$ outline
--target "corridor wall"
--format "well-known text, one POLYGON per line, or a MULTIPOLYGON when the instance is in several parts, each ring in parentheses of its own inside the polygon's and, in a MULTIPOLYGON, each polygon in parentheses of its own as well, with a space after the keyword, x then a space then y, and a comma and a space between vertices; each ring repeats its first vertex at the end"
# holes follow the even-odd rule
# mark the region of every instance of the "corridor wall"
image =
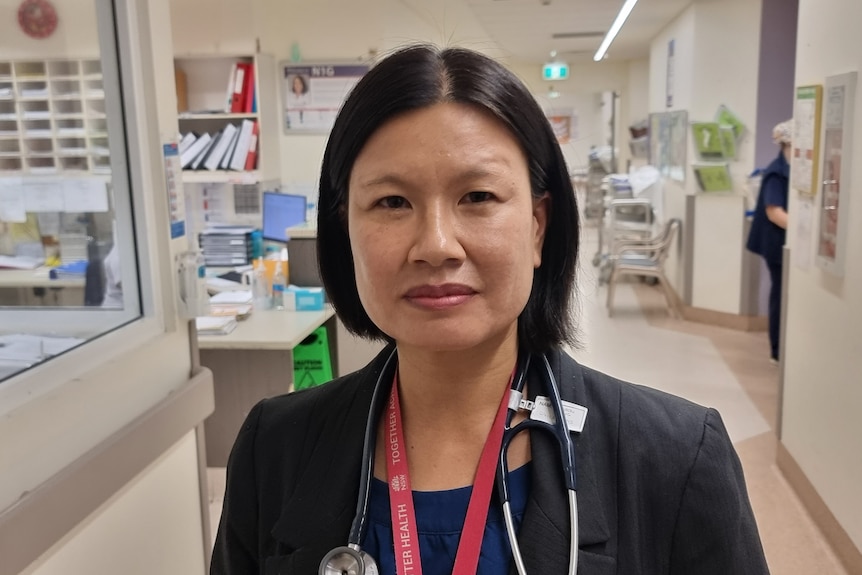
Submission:
MULTIPOLYGON (((791 190, 789 205, 790 223, 787 236, 790 253, 784 268, 788 276, 787 291, 784 361, 784 392, 781 421, 782 427, 779 463, 824 529, 851 572, 862 572, 862 497, 858 494, 862 480, 862 419, 858 416, 862 401, 862 252, 862 163, 845 158, 852 166, 851 181, 841 183, 851 187, 850 202, 840 205, 840 218, 846 218, 847 225, 845 272, 844 277, 835 277, 815 266, 800 266, 797 251, 807 250, 812 263, 820 225, 817 217, 805 243, 799 220, 800 197, 791 190)), ((796 85, 823 84, 826 77, 851 71, 862 71, 862 41, 857 24, 862 18, 862 5, 856 0, 800 0, 796 74, 796 85)), ((856 148, 852 156, 858 159, 862 138, 862 85, 856 88, 854 123, 843 128, 851 132, 856 148)), ((819 190, 813 205, 818 206, 822 194, 819 190)))

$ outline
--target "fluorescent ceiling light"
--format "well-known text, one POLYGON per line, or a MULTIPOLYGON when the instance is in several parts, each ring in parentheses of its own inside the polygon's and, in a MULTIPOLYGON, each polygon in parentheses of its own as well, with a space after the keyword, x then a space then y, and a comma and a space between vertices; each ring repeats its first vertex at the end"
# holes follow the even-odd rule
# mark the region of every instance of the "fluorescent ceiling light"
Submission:
POLYGON ((624 24, 638 0, 626 0, 616 18, 607 33, 593 59, 597 62, 601 61, 605 56, 608 49, 624 24))

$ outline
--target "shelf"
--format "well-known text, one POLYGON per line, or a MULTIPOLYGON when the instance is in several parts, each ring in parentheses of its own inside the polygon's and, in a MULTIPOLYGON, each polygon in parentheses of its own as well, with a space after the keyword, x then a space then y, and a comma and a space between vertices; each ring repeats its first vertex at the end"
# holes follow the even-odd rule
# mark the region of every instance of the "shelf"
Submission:
POLYGON ((179 116, 179 121, 194 121, 217 120, 244 119, 257 119, 259 114, 257 113, 214 113, 210 114, 206 113, 192 114, 184 113, 179 116))
POLYGON ((194 171, 190 170, 182 170, 182 176, 184 183, 237 183, 244 184, 257 183, 260 179, 260 175, 258 171, 251 171, 247 172, 216 170, 217 171, 201 170, 194 171))

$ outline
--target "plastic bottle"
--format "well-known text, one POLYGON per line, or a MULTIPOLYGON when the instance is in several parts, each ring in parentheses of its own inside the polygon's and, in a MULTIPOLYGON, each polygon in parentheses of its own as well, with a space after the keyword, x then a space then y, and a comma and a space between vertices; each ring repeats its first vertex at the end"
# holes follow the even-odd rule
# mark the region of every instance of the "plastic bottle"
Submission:
POLYGON ((273 275, 272 290, 272 308, 276 310, 282 311, 285 309, 284 298, 286 287, 286 278, 283 269, 282 261, 277 261, 275 271, 273 275))
POLYGON ((252 284, 253 304, 255 309, 260 311, 269 309, 271 305, 269 283, 267 280, 265 266, 262 258, 258 258, 254 264, 252 279, 252 284))

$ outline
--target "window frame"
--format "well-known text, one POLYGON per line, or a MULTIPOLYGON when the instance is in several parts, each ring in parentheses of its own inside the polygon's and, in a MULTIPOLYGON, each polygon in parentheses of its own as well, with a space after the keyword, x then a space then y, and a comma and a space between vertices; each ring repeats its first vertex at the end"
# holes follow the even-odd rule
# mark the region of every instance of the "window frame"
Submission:
POLYGON ((16 410, 44 394, 57 389, 161 337, 178 336, 188 344, 188 324, 179 320, 174 299, 173 251, 182 247, 171 245, 165 186, 164 165, 162 161, 153 64, 150 22, 147 3, 139 1, 94 0, 100 44, 100 57, 106 94, 106 114, 115 121, 108 123, 111 142, 124 142, 122 149, 111 155, 112 179, 115 190, 115 215, 117 219, 117 240, 123 261, 136 261, 136 266, 122 267, 123 281, 137 284, 137 294, 124 293, 124 310, 76 308, 8 309, 0 310, 0 322, 9 330, 25 326, 29 329, 49 329, 58 325, 74 325, 76 332, 85 328, 101 328, 99 335, 74 348, 0 382, 0 417, 16 410))

